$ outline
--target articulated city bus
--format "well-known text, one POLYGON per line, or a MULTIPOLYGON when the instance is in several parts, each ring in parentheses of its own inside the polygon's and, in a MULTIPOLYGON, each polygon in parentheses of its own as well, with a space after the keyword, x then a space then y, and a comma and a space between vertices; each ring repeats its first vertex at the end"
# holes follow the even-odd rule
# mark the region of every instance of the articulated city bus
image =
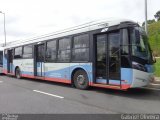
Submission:
POLYGON ((0 47, 0 74, 2 74, 3 64, 3 49, 4 48, 0 47))
POLYGON ((4 56, 3 73, 13 75, 20 79, 22 77, 52 81, 57 82, 67 83, 72 85, 79 89, 86 89, 90 86, 123 90, 128 90, 126 89, 140 87, 148 85, 153 78, 153 62, 154 64, 152 53, 149 45, 147 36, 144 30, 136 23, 132 21, 128 20, 102 20, 85 24, 61 31, 27 40, 23 41, 15 42, 5 47, 4 56))

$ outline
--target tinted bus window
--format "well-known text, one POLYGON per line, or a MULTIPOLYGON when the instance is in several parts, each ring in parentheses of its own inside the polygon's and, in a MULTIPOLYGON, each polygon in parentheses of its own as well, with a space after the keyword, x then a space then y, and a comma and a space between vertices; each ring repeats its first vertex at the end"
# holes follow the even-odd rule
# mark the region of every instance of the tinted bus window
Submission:
POLYGON ((71 39, 69 38, 66 38, 59 40, 59 50, 61 50, 70 49, 71 47, 70 42, 71 44, 71 39))
POLYGON ((85 35, 82 35, 74 37, 74 46, 72 47, 77 48, 82 48, 90 46, 89 45, 89 35, 87 34, 83 34, 85 35))
POLYGON ((56 59, 56 51, 57 49, 56 44, 56 40, 52 41, 47 42, 47 46, 46 55, 46 61, 51 62, 51 61, 55 61, 56 59))
POLYGON ((122 36, 123 34, 122 47, 122 55, 128 55, 129 53, 129 47, 128 46, 129 44, 128 31, 127 29, 123 29, 123 33, 122 36))
POLYGON ((64 61, 69 61, 70 59, 70 53, 71 43, 71 39, 69 38, 66 38, 59 40, 59 45, 58 56, 58 60, 61 61, 66 62, 64 61))
POLYGON ((28 46, 24 46, 23 49, 23 58, 32 58, 32 45, 26 45, 28 46))
POLYGON ((22 56, 22 47, 18 47, 14 49, 16 50, 15 51, 14 58, 21 58, 22 56))
POLYGON ((87 34, 83 34, 85 35, 82 35, 74 37, 73 44, 72 57, 72 61, 88 61, 89 57, 89 35, 87 34))

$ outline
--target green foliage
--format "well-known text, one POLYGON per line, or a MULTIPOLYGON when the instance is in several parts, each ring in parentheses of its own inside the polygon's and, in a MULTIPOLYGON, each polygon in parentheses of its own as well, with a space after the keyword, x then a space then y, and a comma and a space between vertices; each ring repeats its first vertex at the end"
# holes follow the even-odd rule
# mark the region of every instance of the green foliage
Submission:
POLYGON ((156 77, 160 77, 160 58, 158 59, 157 60, 157 61, 155 65, 155 71, 156 69, 155 74, 156 77))
MULTIPOLYGON (((157 21, 154 20, 156 19, 151 19, 153 20, 147 20, 147 24, 151 24, 157 21)), ((145 22, 143 22, 142 26, 145 26, 145 22)))
POLYGON ((160 21, 160 11, 158 11, 154 16, 157 20, 158 21, 160 21))
POLYGON ((158 57, 159 55, 160 57, 160 21, 156 22, 155 22, 151 24, 148 26, 149 36, 149 42, 151 46, 151 48, 153 51, 154 55, 158 57))
MULTIPOLYGON (((158 57, 160 57, 160 12, 159 10, 155 15, 155 17, 157 20, 157 22, 154 22, 148 25, 149 38, 149 42, 151 46, 152 51, 153 49, 153 54, 158 57)), ((156 68, 155 75, 155 76, 160 77, 160 58, 159 58, 155 64, 155 70, 156 68)))

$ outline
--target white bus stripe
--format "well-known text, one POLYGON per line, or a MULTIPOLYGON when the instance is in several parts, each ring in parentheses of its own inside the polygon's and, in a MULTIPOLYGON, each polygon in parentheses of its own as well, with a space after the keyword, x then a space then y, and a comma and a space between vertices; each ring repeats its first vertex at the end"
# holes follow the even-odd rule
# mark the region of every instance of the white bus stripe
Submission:
POLYGON ((44 92, 42 91, 34 90, 32 91, 36 92, 47 95, 59 98, 63 99, 64 97, 56 95, 49 93, 44 92))

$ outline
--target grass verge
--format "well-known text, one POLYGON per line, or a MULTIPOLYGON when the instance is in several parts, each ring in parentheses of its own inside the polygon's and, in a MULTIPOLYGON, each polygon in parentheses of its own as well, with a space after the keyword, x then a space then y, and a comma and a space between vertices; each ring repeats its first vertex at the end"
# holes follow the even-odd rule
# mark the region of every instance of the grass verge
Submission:
POLYGON ((155 60, 157 60, 157 62, 155 64, 155 71, 156 69, 155 74, 156 77, 160 77, 160 58, 159 58, 155 60))

